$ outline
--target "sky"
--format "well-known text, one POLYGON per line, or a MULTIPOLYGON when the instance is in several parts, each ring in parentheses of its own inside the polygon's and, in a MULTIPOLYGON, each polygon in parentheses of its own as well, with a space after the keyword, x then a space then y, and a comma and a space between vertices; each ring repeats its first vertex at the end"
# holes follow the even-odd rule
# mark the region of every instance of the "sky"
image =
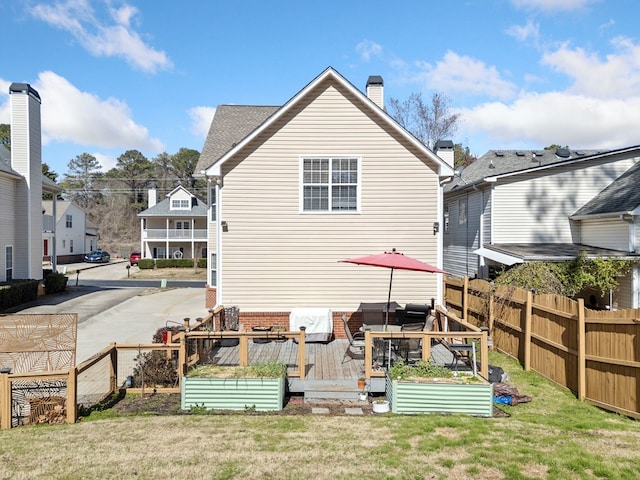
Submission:
POLYGON ((174 154, 182 147, 201 151, 217 104, 282 105, 330 66, 364 93, 369 75, 383 76, 385 104, 391 97, 401 101, 418 92, 428 101, 435 92, 449 98, 451 111, 462 116, 452 140, 479 156, 491 149, 539 149, 554 144, 577 149, 615 149, 639 144, 640 110, 640 4, 635 0, 395 0, 325 0, 321 2, 300 0, 127 0, 0 0, 0 39, 5 53, 0 66, 0 123, 10 123, 9 87, 12 82, 30 83, 41 95, 43 159, 62 179, 70 160, 85 152, 95 156, 105 172, 115 166, 118 155, 135 148, 151 159, 163 152, 174 154))

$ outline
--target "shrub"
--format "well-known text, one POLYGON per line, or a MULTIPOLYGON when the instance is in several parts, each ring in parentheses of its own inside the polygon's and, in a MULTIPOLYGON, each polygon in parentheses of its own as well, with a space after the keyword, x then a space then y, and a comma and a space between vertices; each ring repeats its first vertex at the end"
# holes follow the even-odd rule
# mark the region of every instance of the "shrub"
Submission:
POLYGON ((67 285, 68 277, 63 274, 59 273, 51 273, 44 279, 45 287, 45 294, 51 294, 65 291, 67 285))
POLYGON ((156 268, 193 268, 194 264, 193 259, 186 259, 156 259, 156 268))
POLYGON ((141 259, 138 261, 138 265, 139 269, 152 269, 155 267, 155 263, 154 259, 141 259))
POLYGON ((139 388, 145 385, 164 387, 171 387, 177 385, 178 377, 173 359, 167 358, 166 352, 160 351, 152 351, 151 352, 140 354, 136 358, 138 365, 133 372, 134 382, 133 386, 139 388))
POLYGON ((36 299, 37 297, 38 287, 40 283, 38 280, 14 280, 0 286, 0 310, 5 310, 12 307, 23 304, 36 299))
POLYGON ((205 258, 200 258, 198 259, 197 260, 197 267, 199 268, 203 268, 203 269, 207 268, 207 259, 205 258))

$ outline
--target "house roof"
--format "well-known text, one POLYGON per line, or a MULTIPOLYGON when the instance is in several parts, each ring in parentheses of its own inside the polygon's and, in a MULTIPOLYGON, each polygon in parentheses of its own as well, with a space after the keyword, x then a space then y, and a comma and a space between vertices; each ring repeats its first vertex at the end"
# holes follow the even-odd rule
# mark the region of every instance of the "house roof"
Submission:
POLYGON ((490 150, 464 169, 456 171, 456 176, 453 181, 446 185, 445 193, 459 189, 470 188, 481 183, 494 181, 505 177, 563 166, 621 154, 636 150, 640 153, 640 145, 609 151, 587 150, 573 150, 559 149, 555 151, 545 150, 490 150))
POLYGON ((640 212, 640 188, 638 188, 640 181, 640 162, 638 162, 630 168, 607 187, 572 215, 571 218, 576 219, 583 217, 606 216, 614 215, 633 214, 638 215, 640 212))
POLYGON ((194 173, 202 175, 207 168, 239 143, 244 138, 257 128, 267 119, 281 107, 275 106, 224 105, 219 105, 216 109, 214 117, 201 154, 194 173))
POLYGON ((487 251, 482 255, 491 259, 491 252, 495 252, 510 257, 514 260, 519 260, 507 264, 535 261, 563 261, 575 259, 581 252, 585 252, 588 258, 598 258, 598 257, 626 259, 633 258, 637 259, 639 255, 623 251, 595 247, 579 244, 568 243, 564 244, 552 243, 542 243, 538 244, 498 244, 484 245, 483 249, 487 251))
POLYGON ((443 175, 449 175, 453 173, 450 166, 399 124, 394 119, 336 71, 330 66, 289 100, 283 107, 247 107, 247 110, 235 109, 236 114, 252 114, 256 116, 247 120, 232 117, 223 107, 220 113, 230 118, 231 124, 227 126, 223 117, 217 120, 218 113, 217 109, 199 161, 196 168, 196 174, 216 175, 221 165, 273 124, 285 115, 310 95, 323 82, 327 80, 337 83, 348 90, 354 97, 369 113, 386 123, 404 139, 438 166, 443 175), (238 131, 232 132, 234 122, 238 131), (258 108, 264 109, 258 112, 258 108))
POLYGON ((138 214, 139 217, 207 217, 208 204, 198 197, 194 195, 192 197, 192 207, 188 210, 176 210, 178 209, 171 210, 171 199, 168 197, 155 205, 143 211, 138 214))
MULTIPOLYGON (((70 201, 56 200, 56 221, 59 221, 66 213, 69 208, 73 205, 78 209, 86 213, 88 212, 78 205, 70 201)), ((42 200, 42 207, 47 215, 53 215, 53 200, 42 200)))
MULTIPOLYGON (((24 178, 21 174, 15 171, 11 166, 11 151, 7 149, 4 145, 0 145, 0 172, 16 178, 24 178)), ((53 193, 62 191, 63 189, 52 180, 44 175, 42 177, 42 186, 44 191, 53 193)))
POLYGON ((11 168, 11 152, 4 145, 0 145, 0 172, 17 178, 24 178, 20 174, 11 168))

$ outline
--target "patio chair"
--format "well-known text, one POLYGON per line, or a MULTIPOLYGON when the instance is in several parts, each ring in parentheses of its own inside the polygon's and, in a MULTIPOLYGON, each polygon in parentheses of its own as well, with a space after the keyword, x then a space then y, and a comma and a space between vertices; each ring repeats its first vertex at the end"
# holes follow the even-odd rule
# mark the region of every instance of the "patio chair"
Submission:
POLYGON ((359 351, 358 353, 363 354, 365 346, 365 340, 364 333, 359 331, 354 334, 350 331, 346 314, 343 314, 342 319, 343 324, 345 333, 349 341, 349 345, 345 351, 342 361, 343 364, 347 356, 352 357, 351 348, 359 351))
MULTIPOLYGON (((422 339, 418 338, 410 338, 406 339, 401 339, 397 341, 396 347, 398 355, 403 358, 408 363, 413 359, 414 361, 422 357, 422 339)), ((425 327, 425 323, 419 322, 417 323, 407 323, 402 325, 401 330, 403 332, 416 332, 423 331, 425 327)))

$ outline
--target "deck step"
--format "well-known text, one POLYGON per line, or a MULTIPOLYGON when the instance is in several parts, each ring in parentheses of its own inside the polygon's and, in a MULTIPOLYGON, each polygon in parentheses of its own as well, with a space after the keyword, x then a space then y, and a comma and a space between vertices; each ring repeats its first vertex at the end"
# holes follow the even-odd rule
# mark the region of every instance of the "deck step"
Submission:
POLYGON ((304 395, 305 402, 319 400, 333 400, 358 401, 360 392, 357 387, 349 386, 340 386, 335 385, 331 386, 320 386, 305 388, 304 395))

